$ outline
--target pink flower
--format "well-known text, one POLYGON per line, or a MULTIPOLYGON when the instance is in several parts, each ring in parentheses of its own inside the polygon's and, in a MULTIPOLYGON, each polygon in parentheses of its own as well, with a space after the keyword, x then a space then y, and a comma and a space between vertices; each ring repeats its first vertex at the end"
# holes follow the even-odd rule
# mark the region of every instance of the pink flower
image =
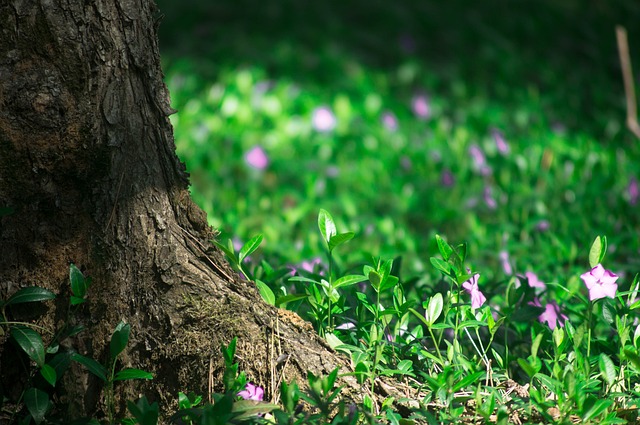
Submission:
POLYGON ((266 154, 262 148, 258 146, 253 147, 245 156, 245 160, 248 165, 253 168, 258 170, 262 170, 266 168, 269 162, 268 158, 266 154))
POLYGON ((538 222, 535 227, 537 231, 544 232, 550 229, 550 224, 548 220, 542 220, 538 222))
POLYGON ((398 126, 398 121, 396 117, 393 113, 389 111, 385 111, 382 116, 381 120, 384 127, 391 131, 393 131, 397 130, 398 126))
POLYGON ((507 251, 501 251, 499 255, 500 257, 505 274, 509 275, 513 274, 513 270, 511 264, 510 265, 509 255, 507 251))
POLYGON ((455 179, 453 174, 449 169, 445 169, 442 171, 441 178, 441 184, 445 187, 452 187, 455 183, 455 179))
POLYGON ((431 109, 426 96, 422 95, 418 95, 413 97, 411 105, 413 113, 420 119, 425 120, 429 118, 431 114, 431 109))
POLYGON ((496 209, 497 207, 497 203, 495 199, 492 194, 491 188, 489 186, 485 186, 483 194, 483 198, 487 207, 492 210, 496 209))
POLYGON ((481 307, 485 302, 486 298, 479 289, 478 284, 478 279, 480 275, 477 272, 473 277, 463 283, 462 286, 465 291, 471 295, 471 305, 473 309, 481 307))
POLYGON ((508 154, 510 150, 509 146, 506 141, 501 131, 497 129, 492 129, 491 134, 496 144, 496 146, 499 152, 504 155, 508 154))
POLYGON ((560 309, 557 303, 550 301, 545 307, 545 312, 541 313, 538 319, 540 323, 547 323, 547 324, 551 330, 554 330, 556 326, 564 327, 564 322, 569 318, 565 315, 560 313, 560 309))
POLYGON ((628 185, 627 189, 629 197, 629 201, 631 205, 635 205, 637 203, 640 196, 640 192, 639 188, 638 181, 636 178, 632 177, 628 185))
POLYGON ((580 276, 589 291, 589 298, 591 302, 601 298, 608 297, 613 299, 615 297, 618 285, 615 283, 618 278, 619 277, 608 270, 605 270, 600 263, 588 272, 585 273, 580 276))
POLYGON ((527 278, 528 284, 531 288, 537 288, 546 289, 546 284, 538 279, 537 275, 534 273, 530 271, 529 271, 525 273, 525 277, 527 278))
POLYGON ((480 172, 481 175, 486 176, 491 174, 491 169, 488 165, 484 154, 480 147, 476 144, 472 144, 469 149, 469 153, 473 160, 475 169, 480 172))
POLYGON ((335 116, 331 110, 327 107, 323 106, 315 109, 312 115, 312 124, 315 129, 320 132, 328 132, 333 130, 336 126, 337 121, 335 116))
POLYGON ((254 385, 250 383, 247 383, 245 389, 245 390, 238 392, 237 395, 241 397, 245 400, 249 400, 262 401, 263 399, 264 391, 261 387, 254 385))

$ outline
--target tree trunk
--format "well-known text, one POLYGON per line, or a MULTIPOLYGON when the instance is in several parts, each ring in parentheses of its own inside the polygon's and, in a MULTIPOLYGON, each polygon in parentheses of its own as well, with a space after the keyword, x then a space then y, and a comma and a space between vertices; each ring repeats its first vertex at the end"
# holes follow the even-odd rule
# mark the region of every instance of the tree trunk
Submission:
MULTIPOLYGON (((56 292, 57 300, 11 311, 15 319, 27 320, 56 330, 66 321, 69 295, 69 263, 75 263, 93 282, 86 301, 69 317, 88 329, 63 344, 104 363, 109 355, 109 338, 120 319, 131 324, 131 339, 120 366, 137 367, 154 373, 154 380, 117 384, 117 410, 123 415, 125 399, 136 400, 141 394, 158 401, 166 415, 175 407, 178 391, 206 394, 211 389, 220 390, 223 365, 219 347, 237 336, 240 366, 254 382, 264 387, 267 400, 275 395, 277 382, 282 378, 302 382, 308 369, 319 375, 345 365, 297 315, 263 304, 253 284, 239 279, 210 241, 214 236, 203 213, 190 199, 187 174, 175 154, 168 92, 162 80, 156 32, 159 15, 151 1, 115 1, 3 0, 0 10, 0 208, 9 208, 11 212, 0 217, 0 299, 5 299, 21 287, 38 285, 56 292), (291 355, 286 363, 276 366, 276 359, 282 354, 291 355)), ((79 365, 73 365, 52 395, 66 407, 63 416, 104 415, 101 383, 79 365)), ((16 401, 28 379, 17 348, 4 335, 0 341, 0 395, 16 401)))

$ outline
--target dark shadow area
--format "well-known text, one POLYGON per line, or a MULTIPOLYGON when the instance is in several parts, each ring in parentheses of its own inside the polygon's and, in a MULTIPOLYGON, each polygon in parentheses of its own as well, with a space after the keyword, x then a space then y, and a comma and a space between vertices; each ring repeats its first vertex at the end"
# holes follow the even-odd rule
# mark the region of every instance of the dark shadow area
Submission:
MULTIPOLYGON (((314 83, 335 88, 342 74, 334 67, 318 73, 323 57, 336 49, 343 50, 367 67, 392 68, 406 60, 418 60, 433 68, 442 84, 455 79, 467 82, 470 92, 493 97, 504 102, 518 102, 516 92, 533 88, 542 92, 553 92, 547 107, 570 128, 595 125, 602 130, 607 124, 605 116, 623 113, 623 94, 614 31, 616 24, 627 26, 633 53, 634 40, 639 40, 640 3, 596 1, 489 1, 485 2, 385 1, 322 2, 304 1, 234 1, 212 2, 196 0, 173 1, 159 0, 159 7, 164 16, 160 28, 161 48, 166 61, 187 57, 195 61, 203 57, 216 63, 259 64, 267 68, 274 78, 287 76, 306 83, 312 77, 314 83), (285 53, 281 51, 283 44, 292 50, 285 53), (282 61, 282 54, 290 55, 289 60, 282 61)), ((204 64, 201 69, 193 69, 203 77, 215 79, 216 69, 204 64)))

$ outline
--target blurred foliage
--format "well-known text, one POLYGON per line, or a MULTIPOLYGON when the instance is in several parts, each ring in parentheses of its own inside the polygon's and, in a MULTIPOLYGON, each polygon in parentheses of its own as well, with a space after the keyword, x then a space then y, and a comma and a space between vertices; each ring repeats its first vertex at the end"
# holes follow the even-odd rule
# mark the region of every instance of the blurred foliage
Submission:
MULTIPOLYGON (((625 130, 624 96, 614 35, 615 24, 627 25, 632 52, 640 52, 639 2, 576 1, 398 2, 220 1, 159 1, 163 18, 159 29, 166 79, 177 114, 172 116, 178 152, 191 174, 193 196, 224 236, 246 241, 256 233, 264 234, 262 255, 280 265, 297 264, 323 254, 321 241, 314 229, 319 208, 332 210, 339 226, 357 233, 337 265, 353 269, 373 255, 388 258, 403 256, 403 277, 438 275, 427 259, 436 251, 433 235, 441 234, 454 241, 467 241, 476 263, 497 284, 505 279, 498 252, 506 251, 516 273, 535 270, 547 283, 562 271, 585 268, 582 252, 599 233, 609 235, 611 269, 636 273, 639 265, 638 211, 629 187, 640 175, 640 144, 625 130), (313 128, 313 113, 323 107, 335 114, 336 126, 329 132, 313 128), (249 165, 246 155, 258 146, 269 162, 263 170, 249 165), (426 98, 429 117, 420 117, 411 106, 417 95, 426 98), (500 153, 493 130, 498 129, 510 147, 508 153, 500 153), (485 155, 485 170, 470 153, 475 149, 485 155)), ((640 54, 631 57, 640 68, 640 54)))

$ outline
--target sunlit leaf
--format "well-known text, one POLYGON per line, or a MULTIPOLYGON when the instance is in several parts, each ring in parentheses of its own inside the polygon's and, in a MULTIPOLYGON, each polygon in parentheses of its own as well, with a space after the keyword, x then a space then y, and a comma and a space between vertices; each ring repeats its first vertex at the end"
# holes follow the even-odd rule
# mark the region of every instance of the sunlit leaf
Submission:
POLYGON ((238 259, 240 263, 247 257, 257 249, 260 245, 263 239, 263 234, 258 234, 252 238, 246 243, 244 245, 240 251, 238 259))
POLYGON ((45 351, 43 342, 41 336, 34 330, 25 326, 19 325, 11 327, 11 335, 13 338, 28 356, 32 360, 41 368, 45 362, 45 351))

